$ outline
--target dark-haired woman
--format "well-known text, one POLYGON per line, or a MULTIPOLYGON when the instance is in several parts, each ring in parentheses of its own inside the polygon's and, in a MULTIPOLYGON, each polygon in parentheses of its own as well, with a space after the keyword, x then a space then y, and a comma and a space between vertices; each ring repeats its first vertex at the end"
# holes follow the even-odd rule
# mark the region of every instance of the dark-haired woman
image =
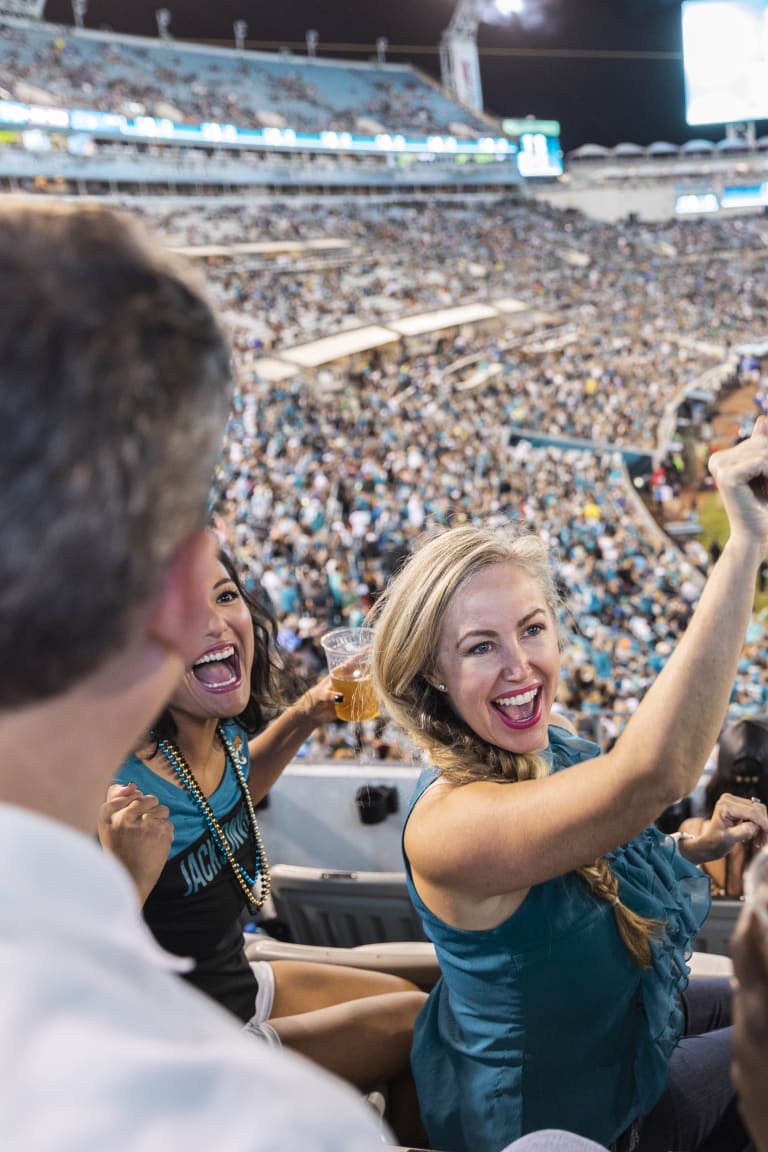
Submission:
POLYGON ((195 961, 184 977, 256 1031, 274 1037, 363 1089, 401 1077, 407 1070, 413 1021, 424 996, 407 981, 390 974, 294 961, 250 964, 245 954, 241 924, 244 912, 256 912, 269 892, 269 872, 255 814, 256 807, 313 729, 334 716, 330 680, 323 680, 275 717, 275 687, 281 678, 273 621, 267 610, 246 595, 228 558, 222 555, 211 565, 207 624, 198 653, 143 745, 125 762, 102 810, 99 833, 103 845, 125 862, 144 900, 145 919, 158 941, 168 951, 195 961))

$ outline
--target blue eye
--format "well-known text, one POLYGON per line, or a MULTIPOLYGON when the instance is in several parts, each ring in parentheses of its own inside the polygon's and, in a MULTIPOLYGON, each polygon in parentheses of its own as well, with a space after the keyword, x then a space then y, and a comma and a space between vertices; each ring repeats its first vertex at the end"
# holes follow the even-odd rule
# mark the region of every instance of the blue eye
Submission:
POLYGON ((541 623, 537 623, 529 626, 526 630, 526 635, 533 636, 537 636, 544 631, 545 626, 541 623))
POLYGON ((485 654, 491 650, 491 641, 483 641, 471 647, 469 651, 469 655, 481 655, 485 654))

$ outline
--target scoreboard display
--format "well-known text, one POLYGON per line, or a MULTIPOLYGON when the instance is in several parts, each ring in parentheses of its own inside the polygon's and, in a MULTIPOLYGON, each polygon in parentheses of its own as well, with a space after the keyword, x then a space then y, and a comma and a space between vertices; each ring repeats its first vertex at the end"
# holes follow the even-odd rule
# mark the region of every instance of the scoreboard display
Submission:
POLYGON ((756 121, 768 118, 768 0, 686 0, 681 6, 686 104, 686 118, 689 125, 698 125, 756 121))
POLYGON ((502 121, 503 132, 515 139, 518 147, 518 167, 521 175, 525 178, 557 178, 563 174, 563 156, 560 141, 560 123, 555 120, 538 120, 530 117, 516 119, 508 118, 502 121))

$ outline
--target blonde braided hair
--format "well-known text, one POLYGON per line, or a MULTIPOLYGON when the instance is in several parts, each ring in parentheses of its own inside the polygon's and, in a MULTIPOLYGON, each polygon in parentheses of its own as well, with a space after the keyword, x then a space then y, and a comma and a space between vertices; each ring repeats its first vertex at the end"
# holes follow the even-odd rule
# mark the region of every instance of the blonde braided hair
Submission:
MULTIPOLYGON (((426 677, 434 674, 435 638, 439 636, 446 611, 456 592, 478 571, 493 564, 512 561, 539 583, 552 619, 558 625, 560 603, 546 547, 539 538, 526 529, 510 526, 500 529, 465 526, 445 530, 427 540, 411 557, 373 608, 369 622, 377 627, 371 667, 377 695, 392 719, 424 751, 443 777, 458 785, 485 779, 505 783, 544 778, 551 768, 539 754, 516 754, 482 741, 452 709, 447 699, 426 677)), ((651 941, 661 934, 663 922, 647 919, 626 908, 618 899, 618 882, 604 858, 576 870, 596 898, 612 904, 620 937, 636 964, 645 969, 652 964, 651 941)))

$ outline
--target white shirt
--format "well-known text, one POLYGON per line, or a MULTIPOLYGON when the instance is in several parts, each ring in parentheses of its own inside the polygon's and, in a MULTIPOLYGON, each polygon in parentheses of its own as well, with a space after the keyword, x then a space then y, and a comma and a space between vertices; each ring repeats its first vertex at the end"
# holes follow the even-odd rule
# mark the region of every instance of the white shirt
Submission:
POLYGON ((235 1020, 172 972, 179 964, 156 945, 141 917, 133 885, 124 869, 93 842, 66 826, 17 807, 0 804, 0 1147, 6 1152, 175 1152, 225 1148, 229 1152, 283 1152, 288 1149, 342 1152, 382 1152, 382 1137, 370 1107, 347 1086, 295 1055, 275 1050, 244 1034, 235 1020))

